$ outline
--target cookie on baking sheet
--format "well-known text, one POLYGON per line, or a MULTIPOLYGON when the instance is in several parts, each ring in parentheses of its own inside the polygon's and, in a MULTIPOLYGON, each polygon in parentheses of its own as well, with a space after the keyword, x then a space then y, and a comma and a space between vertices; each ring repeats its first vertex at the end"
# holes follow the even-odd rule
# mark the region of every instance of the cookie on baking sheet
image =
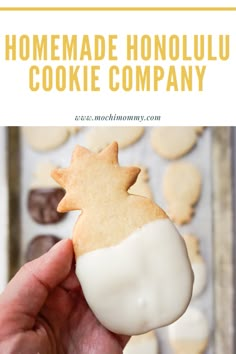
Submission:
POLYGON ((139 167, 121 167, 118 162, 118 143, 113 143, 99 153, 94 153, 83 147, 77 146, 74 151, 69 168, 55 169, 52 173, 52 177, 66 190, 66 194, 58 206, 58 211, 83 210, 73 229, 73 244, 76 257, 76 272, 88 304, 100 322, 107 328, 115 333, 131 335, 142 334, 154 329, 168 324, 179 318, 186 309, 191 299, 193 280, 193 275, 185 244, 178 232, 163 210, 150 199, 128 193, 129 188, 134 184, 140 171, 139 167))
POLYGON ((203 127, 157 127, 153 129, 151 135, 151 143, 154 150, 156 152, 161 156, 167 159, 176 159, 184 155, 190 151, 194 146, 197 142, 198 138, 198 134, 201 134, 203 127))
POLYGON ((146 197, 152 199, 152 192, 149 183, 149 177, 147 168, 139 165, 136 166, 140 168, 140 173, 134 185, 132 185, 128 192, 131 194, 134 194, 146 197))
POLYGON ((159 354, 159 350, 157 337, 154 331, 152 331, 145 334, 137 336, 133 336, 128 343, 125 348, 123 352, 123 354, 159 354))
POLYGON ((28 143, 34 150, 41 151, 48 151, 56 148, 66 142, 70 135, 74 134, 78 132, 80 128, 78 127, 63 127, 55 126, 53 127, 22 127, 24 137, 28 143))
POLYGON ((189 307, 183 316, 178 320, 174 323, 168 327, 168 331, 169 339, 171 346, 175 354, 203 354, 207 348, 209 335, 209 330, 208 321, 204 313, 197 309, 192 307, 189 307))
POLYGON ((112 127, 97 127, 93 128, 87 133, 86 140, 86 146, 90 149, 95 152, 99 152, 114 141, 118 141, 119 148, 124 148, 134 143, 141 138, 144 133, 144 127, 112 127))
POLYGON ((202 126, 196 126, 194 127, 196 132, 197 132, 197 134, 201 135, 206 127, 202 126))
POLYGON ((61 240, 62 239, 54 235, 48 234, 44 234, 46 235, 39 235, 34 237, 28 244, 25 256, 25 261, 28 262, 33 260, 41 256, 50 250, 55 244, 61 240))
POLYGON ((187 235, 183 235, 184 240, 186 244, 188 253, 193 271, 194 275, 193 295, 192 296, 193 298, 196 297, 202 293, 206 285, 207 281, 207 269, 205 261, 200 252, 200 242, 198 238, 191 234, 185 234, 187 235))
POLYGON ((164 195, 167 201, 169 214, 172 220, 178 224, 182 224, 190 222, 191 218, 194 213, 194 208, 192 207, 196 204, 200 197, 201 191, 202 179, 199 171, 192 163, 186 162, 181 161, 172 163, 168 166, 165 172, 163 180, 163 189, 164 195))
POLYGON ((32 181, 30 187, 31 189, 46 188, 58 188, 60 187, 56 181, 51 177, 51 172, 56 166, 49 161, 44 160, 38 163, 36 167, 32 177, 32 181))
POLYGON ((34 221, 41 224, 49 224, 58 222, 64 218, 65 214, 57 212, 57 206, 60 201, 65 195, 65 191, 52 179, 50 175, 52 170, 56 167, 49 162, 42 162, 37 166, 30 189, 28 193, 28 210, 30 214, 34 221))

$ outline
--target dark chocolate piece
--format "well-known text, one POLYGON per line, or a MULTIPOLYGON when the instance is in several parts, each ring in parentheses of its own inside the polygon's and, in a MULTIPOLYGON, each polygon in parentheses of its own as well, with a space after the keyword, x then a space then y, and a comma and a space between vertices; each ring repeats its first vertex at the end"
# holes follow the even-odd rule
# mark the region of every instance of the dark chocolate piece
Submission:
POLYGON ((33 260, 39 257, 49 251, 49 249, 55 245, 55 244, 61 240, 59 237, 52 235, 38 235, 32 239, 28 245, 25 257, 26 262, 33 260))
POLYGON ((65 194, 64 190, 60 188, 39 188, 35 189, 30 189, 28 196, 28 209, 31 216, 37 223, 43 224, 47 224, 56 223, 60 221, 65 215, 65 214, 57 212, 57 207, 59 203, 65 194))

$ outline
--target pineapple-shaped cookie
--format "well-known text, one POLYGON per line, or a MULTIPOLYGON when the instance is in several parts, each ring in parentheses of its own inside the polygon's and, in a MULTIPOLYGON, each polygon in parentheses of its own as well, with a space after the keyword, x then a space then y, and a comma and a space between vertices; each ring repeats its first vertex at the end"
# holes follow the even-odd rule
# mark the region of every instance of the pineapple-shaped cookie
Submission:
POLYGON ((71 210, 82 210, 73 230, 73 241, 76 258, 76 272, 82 287, 87 302, 101 323, 107 328, 116 333, 132 335, 144 333, 152 329, 167 325, 180 317, 187 307, 191 297, 193 277, 185 245, 177 231, 162 209, 148 198, 130 194, 127 191, 135 182, 140 171, 138 167, 120 167, 118 161, 118 148, 117 143, 113 143, 99 153, 93 153, 80 145, 75 148, 70 166, 65 169, 55 169, 52 174, 54 178, 67 192, 58 207, 58 211, 63 212, 71 210))

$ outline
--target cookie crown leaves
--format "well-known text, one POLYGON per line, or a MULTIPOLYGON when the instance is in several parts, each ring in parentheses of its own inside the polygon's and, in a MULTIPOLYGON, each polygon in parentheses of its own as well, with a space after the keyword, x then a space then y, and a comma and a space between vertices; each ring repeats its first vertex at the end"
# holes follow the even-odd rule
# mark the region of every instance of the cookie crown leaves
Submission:
POLYGON ((81 210, 88 206, 95 204, 94 200, 108 200, 114 194, 112 190, 113 189, 118 193, 123 191, 127 191, 135 182, 140 171, 140 168, 136 167, 123 167, 119 166, 118 157, 118 144, 114 142, 99 153, 92 152, 86 148, 79 145, 77 145, 73 152, 71 162, 69 168, 57 168, 52 171, 51 176, 66 190, 66 194, 59 204, 57 210, 60 212, 65 212, 71 210, 81 210))

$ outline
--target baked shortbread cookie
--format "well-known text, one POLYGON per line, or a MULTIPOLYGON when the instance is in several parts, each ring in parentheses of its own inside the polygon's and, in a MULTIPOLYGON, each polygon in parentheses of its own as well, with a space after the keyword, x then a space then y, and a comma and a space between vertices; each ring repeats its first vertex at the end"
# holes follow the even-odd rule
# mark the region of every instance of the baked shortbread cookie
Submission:
POLYGON ((80 128, 78 127, 58 127, 60 126, 54 127, 37 127, 23 127, 22 130, 26 140, 31 147, 35 150, 44 152, 45 151, 53 150, 54 149, 65 143, 70 136, 78 132, 80 128))
POLYGON ((31 189, 42 188, 46 189, 47 188, 58 188, 60 187, 56 181, 50 175, 52 170, 56 168, 56 166, 49 161, 44 160, 46 161, 41 161, 36 167, 35 169, 30 187, 31 189))
POLYGON ((128 343, 125 348, 123 352, 123 354, 158 354, 159 352, 158 342, 157 337, 154 331, 152 331, 145 334, 137 336, 133 336, 128 343))
POLYGON ((187 234, 183 236, 183 237, 185 241, 192 268, 194 274, 193 297, 196 297, 201 294, 205 287, 207 282, 207 270, 205 261, 200 252, 200 247, 198 238, 193 235, 189 234, 187 234))
POLYGON ((170 344, 173 349, 175 354, 200 354, 204 353, 207 347, 208 343, 209 331, 207 318, 205 316, 202 312, 195 308, 190 307, 180 319, 168 327, 169 336, 170 344))
POLYGON ((206 127, 202 126, 195 126, 194 128, 198 135, 201 135, 206 127))
POLYGON ((106 127, 96 127, 91 129, 88 133, 86 137, 86 144, 88 148, 95 152, 99 152, 114 141, 118 141, 119 148, 124 148, 134 143, 141 138, 144 133, 145 128, 140 126, 132 127, 113 127, 110 126, 106 127))
POLYGON ((149 177, 147 168, 146 168, 142 166, 138 165, 139 169, 140 167, 140 172, 135 183, 130 188, 128 192, 131 194, 134 194, 146 197, 152 199, 152 192, 149 183, 149 177))
POLYGON ((154 150, 156 152, 161 156, 167 159, 176 159, 184 155, 190 151, 196 144, 198 139, 198 135, 202 133, 204 127, 193 127, 190 126, 186 127, 159 127, 153 128, 151 136, 151 143, 154 150))
POLYGON ((201 192, 201 187, 202 181, 200 173, 196 167, 191 163, 181 161, 183 162, 176 162, 172 163, 168 166, 164 175, 163 184, 163 189, 164 195, 167 201, 169 214, 172 220, 178 224, 182 224, 190 222, 191 218, 194 213, 194 209, 193 207, 199 199, 201 192))
POLYGON ((163 210, 150 199, 135 195, 131 195, 127 191, 135 181, 140 171, 139 167, 121 167, 118 162, 118 143, 113 143, 99 153, 94 153, 80 146, 75 147, 70 166, 64 169, 55 169, 52 174, 56 181, 66 190, 66 194, 58 206, 58 211, 63 212, 71 210, 82 210, 73 230, 73 241, 76 259, 76 272, 82 287, 86 299, 90 307, 100 322, 107 328, 115 333, 131 335, 141 334, 151 330, 171 323, 182 315, 190 302, 193 282, 193 275, 184 241, 163 210))

